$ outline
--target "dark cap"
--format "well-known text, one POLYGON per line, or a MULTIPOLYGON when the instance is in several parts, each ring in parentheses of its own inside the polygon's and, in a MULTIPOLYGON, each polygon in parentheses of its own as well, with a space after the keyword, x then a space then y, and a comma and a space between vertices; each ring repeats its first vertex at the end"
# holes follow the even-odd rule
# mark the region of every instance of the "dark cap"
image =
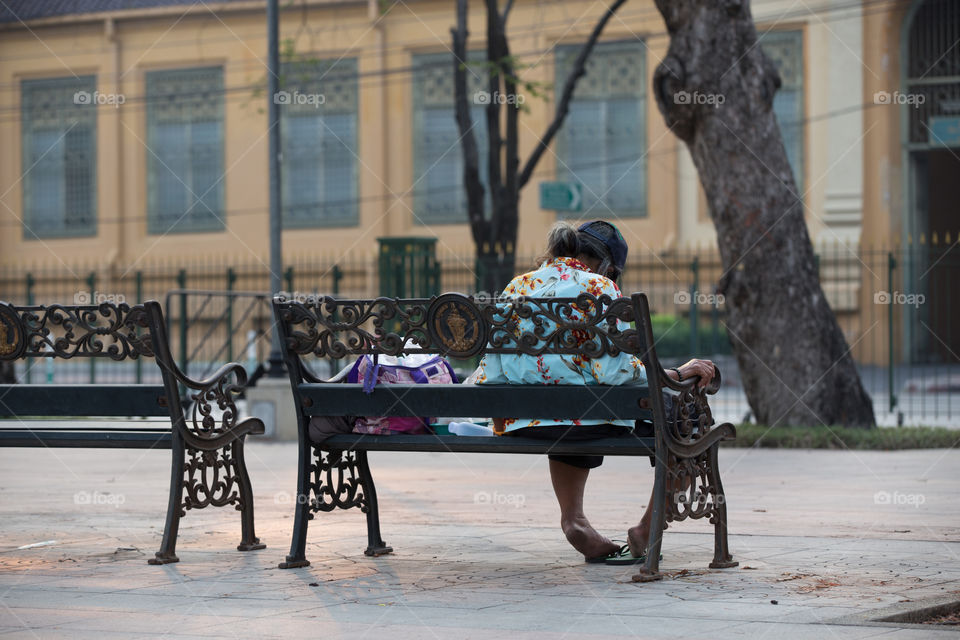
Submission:
POLYGON ((628 247, 623 237, 619 231, 613 224, 600 220, 595 220, 579 226, 578 231, 596 239, 603 243, 609 251, 613 265, 618 275, 623 272, 625 265, 628 251, 628 247))

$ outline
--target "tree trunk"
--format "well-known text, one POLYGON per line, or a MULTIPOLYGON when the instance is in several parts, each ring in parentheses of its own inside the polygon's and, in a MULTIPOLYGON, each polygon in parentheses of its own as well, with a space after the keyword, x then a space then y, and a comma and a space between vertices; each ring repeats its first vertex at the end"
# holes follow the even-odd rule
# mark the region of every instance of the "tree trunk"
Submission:
POLYGON ((656 70, 652 89, 667 124, 689 148, 707 196, 724 268, 719 290, 725 297, 729 332, 750 406, 759 422, 767 424, 872 426, 875 422, 871 401, 863 388, 847 344, 822 291, 804 216, 803 195, 797 190, 771 105, 780 83, 778 72, 759 46, 748 0, 655 0, 670 35, 669 53, 656 70))
POLYGON ((503 252, 478 252, 476 268, 477 286, 477 294, 493 297, 498 296, 513 277, 517 275, 515 254, 503 252))

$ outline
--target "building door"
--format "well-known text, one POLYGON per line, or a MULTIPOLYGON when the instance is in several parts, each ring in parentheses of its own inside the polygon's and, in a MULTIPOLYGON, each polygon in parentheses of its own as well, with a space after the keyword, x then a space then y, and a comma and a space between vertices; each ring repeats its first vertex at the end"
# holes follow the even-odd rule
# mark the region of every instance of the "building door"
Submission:
POLYGON ((912 243, 907 243, 904 259, 904 293, 921 295, 917 303, 903 307, 906 350, 912 361, 919 363, 960 363, 960 323, 956 320, 960 312, 960 158, 960 48, 956 44, 960 38, 960 4, 954 0, 919 0, 905 17, 902 47, 904 86, 899 97, 905 126, 904 155, 908 180, 905 193, 905 230, 912 243))

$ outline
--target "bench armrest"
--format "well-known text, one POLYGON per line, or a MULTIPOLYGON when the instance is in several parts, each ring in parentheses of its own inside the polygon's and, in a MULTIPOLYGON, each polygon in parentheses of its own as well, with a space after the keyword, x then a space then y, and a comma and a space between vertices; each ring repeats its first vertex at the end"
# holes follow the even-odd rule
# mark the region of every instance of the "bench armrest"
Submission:
POLYGON ((199 381, 193 379, 178 371, 177 379, 189 389, 194 391, 187 394, 192 400, 189 417, 182 434, 187 444, 197 449, 206 450, 218 449, 249 434, 263 434, 266 430, 260 418, 250 417, 241 420, 234 400, 243 391, 247 382, 247 372, 240 363, 227 363, 206 379, 199 381), (220 410, 219 416, 213 415, 216 409, 220 410))
POLYGON ((709 385, 703 388, 698 386, 699 377, 693 377, 680 381, 673 380, 660 368, 659 375, 662 387, 678 393, 674 398, 672 413, 666 415, 666 428, 665 441, 670 452, 681 458, 692 458, 702 454, 719 441, 734 439, 736 434, 734 426, 728 423, 716 424, 706 396, 717 394, 722 381, 720 370, 715 365, 715 374, 709 385))
POLYGON ((249 434, 262 434, 265 430, 262 421, 252 416, 241 420, 234 400, 244 389, 247 382, 247 372, 240 363, 227 363, 204 380, 196 380, 187 375, 177 365, 172 355, 161 308, 158 302, 150 300, 144 303, 145 317, 138 318, 137 324, 149 326, 151 344, 155 359, 162 372, 170 406, 171 418, 187 445, 195 449, 209 451, 223 447, 249 434), (187 395, 192 401, 189 411, 183 411, 176 384, 180 384, 188 390, 187 395))

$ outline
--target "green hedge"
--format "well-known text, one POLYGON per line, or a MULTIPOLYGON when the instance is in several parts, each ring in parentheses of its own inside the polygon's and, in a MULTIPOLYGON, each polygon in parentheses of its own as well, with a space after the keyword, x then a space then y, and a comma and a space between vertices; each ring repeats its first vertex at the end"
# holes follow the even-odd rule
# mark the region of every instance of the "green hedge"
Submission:
POLYGON ((676 358, 705 357, 716 355, 730 355, 732 351, 727 333, 723 325, 718 323, 716 330, 710 319, 709 312, 702 314, 699 324, 699 339, 700 347, 699 352, 695 354, 691 353, 691 324, 688 318, 667 314, 654 314, 651 319, 658 357, 667 359, 676 358))
POLYGON ((788 448, 886 450, 944 448, 954 448, 960 446, 960 430, 937 427, 897 427, 866 429, 843 427, 769 427, 751 423, 738 425, 736 442, 723 442, 721 446, 740 447, 788 448))

